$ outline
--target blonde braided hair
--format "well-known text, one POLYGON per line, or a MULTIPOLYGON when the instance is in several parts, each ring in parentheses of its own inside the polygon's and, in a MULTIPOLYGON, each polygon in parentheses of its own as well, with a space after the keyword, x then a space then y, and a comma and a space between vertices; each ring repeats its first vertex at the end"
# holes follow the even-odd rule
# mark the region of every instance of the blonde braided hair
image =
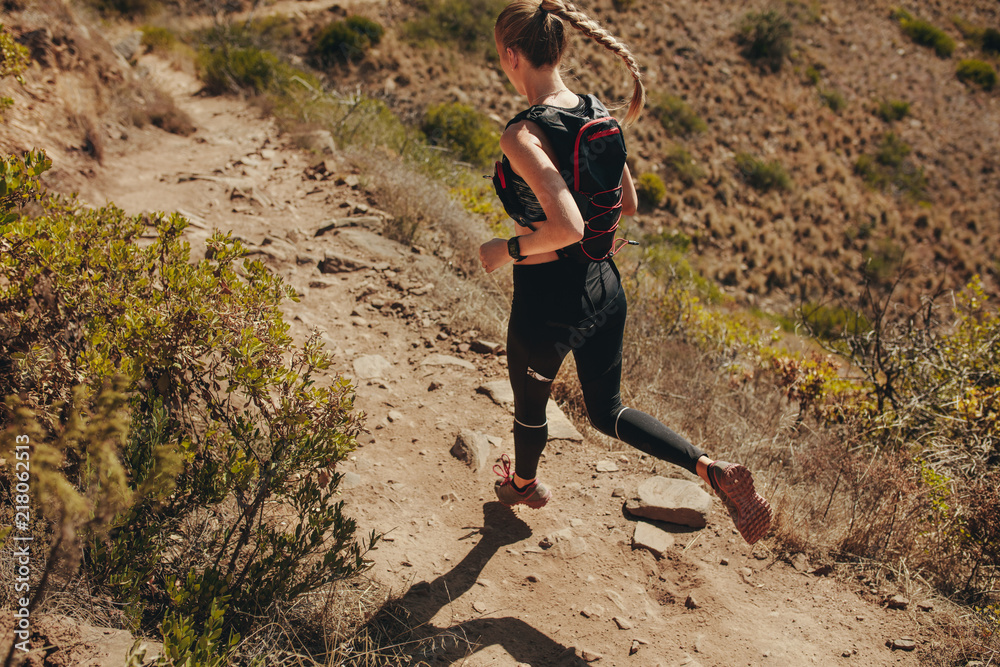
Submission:
POLYGON ((563 25, 564 21, 623 60, 626 67, 634 80, 633 92, 623 124, 627 126, 635 122, 640 115, 645 102, 645 91, 638 63, 627 46, 572 4, 563 0, 542 0, 540 4, 535 0, 513 0, 501 13, 496 21, 495 33, 502 46, 519 49, 533 66, 558 65, 566 48, 563 25))

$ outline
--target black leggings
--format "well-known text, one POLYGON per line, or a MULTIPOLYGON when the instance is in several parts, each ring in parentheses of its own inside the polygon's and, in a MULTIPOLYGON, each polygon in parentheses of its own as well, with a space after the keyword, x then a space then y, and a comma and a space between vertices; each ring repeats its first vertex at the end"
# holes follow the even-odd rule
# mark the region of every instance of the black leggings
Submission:
POLYGON ((613 261, 582 264, 572 259, 561 259, 550 263, 514 267, 514 294, 507 338, 509 374, 515 401, 515 472, 522 479, 536 478, 537 464, 548 438, 546 407, 552 383, 566 355, 573 352, 589 418, 595 428, 657 458, 680 466, 697 475, 696 462, 705 453, 647 413, 623 406, 621 399, 622 344, 627 311, 626 297, 613 261))

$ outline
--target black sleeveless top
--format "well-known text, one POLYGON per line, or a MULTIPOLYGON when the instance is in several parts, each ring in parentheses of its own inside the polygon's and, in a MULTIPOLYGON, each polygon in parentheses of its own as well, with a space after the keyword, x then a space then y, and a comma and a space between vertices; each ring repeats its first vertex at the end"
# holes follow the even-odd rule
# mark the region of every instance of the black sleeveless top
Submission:
MULTIPOLYGON (((566 115, 589 120, 606 117, 610 115, 604 105, 593 95, 577 95, 580 101, 575 107, 565 108, 546 105, 535 105, 517 114, 507 123, 507 127, 524 120, 535 122, 542 126, 546 136, 553 147, 558 160, 557 167, 565 180, 569 181, 572 175, 572 169, 569 165, 576 137, 575 124, 571 123, 569 128, 564 124, 561 117, 566 115)), ((524 208, 523 218, 515 220, 520 225, 533 229, 531 223, 546 220, 545 214, 535 194, 527 183, 511 169, 507 157, 503 156, 502 161, 511 182, 511 188, 524 208)))

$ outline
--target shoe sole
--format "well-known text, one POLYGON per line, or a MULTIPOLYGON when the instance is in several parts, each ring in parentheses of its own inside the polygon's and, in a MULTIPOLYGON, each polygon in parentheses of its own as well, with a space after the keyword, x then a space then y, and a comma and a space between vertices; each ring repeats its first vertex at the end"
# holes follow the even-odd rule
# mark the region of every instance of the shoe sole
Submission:
POLYGON ((769 503, 756 492, 752 476, 748 468, 737 464, 728 467, 716 478, 720 488, 726 495, 731 504, 736 508, 737 516, 735 521, 736 529, 750 545, 754 544, 766 534, 771 524, 772 512, 769 503))

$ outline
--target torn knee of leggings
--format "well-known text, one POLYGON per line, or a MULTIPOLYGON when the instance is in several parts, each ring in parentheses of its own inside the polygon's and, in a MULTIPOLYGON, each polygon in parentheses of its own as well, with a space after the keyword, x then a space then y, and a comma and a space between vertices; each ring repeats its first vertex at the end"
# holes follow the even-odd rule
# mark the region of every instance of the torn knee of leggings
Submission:
POLYGON ((552 378, 548 378, 539 373, 532 368, 528 367, 526 373, 529 377, 537 381, 545 383, 550 383, 554 380, 552 378))

